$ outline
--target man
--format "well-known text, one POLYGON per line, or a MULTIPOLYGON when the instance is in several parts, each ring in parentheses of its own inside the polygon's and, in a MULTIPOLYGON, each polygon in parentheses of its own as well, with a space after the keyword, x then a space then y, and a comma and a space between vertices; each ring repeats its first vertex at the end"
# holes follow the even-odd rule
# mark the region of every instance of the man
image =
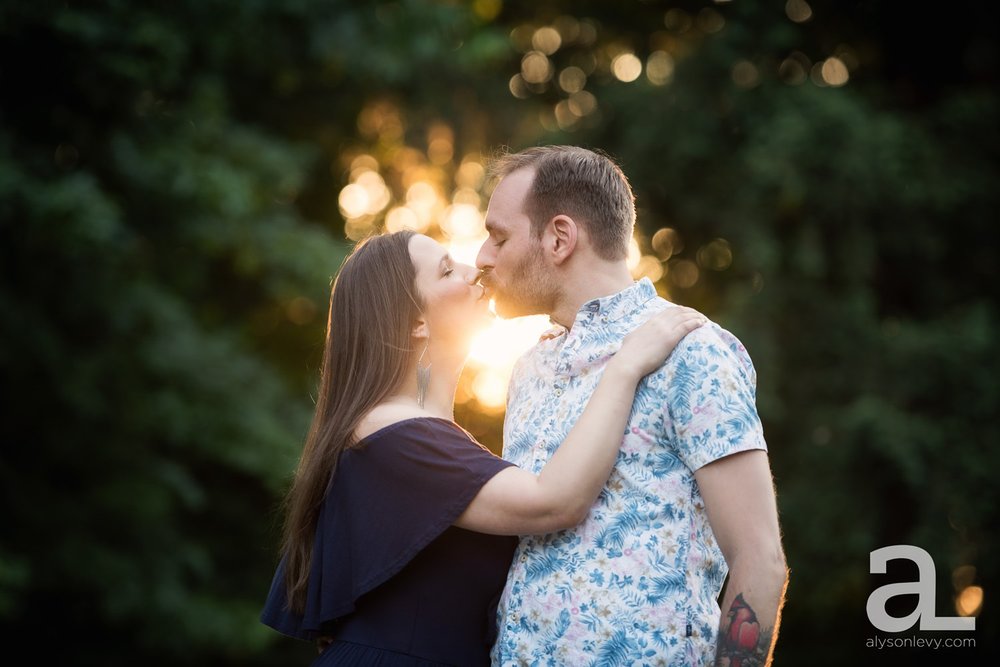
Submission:
MULTIPOLYGON (((688 334, 662 368, 641 383, 614 472, 585 521, 575 529, 521 539, 501 600, 494 665, 763 665, 770 661, 787 575, 766 448, 755 404, 755 372, 744 348, 733 335, 712 323, 688 334), (720 613, 718 598, 728 567, 729 580, 720 613)), ((608 158, 579 147, 537 147, 501 158, 493 169, 500 180, 490 200, 486 223, 489 236, 476 258, 499 314, 505 318, 545 312, 557 326, 519 360, 511 380, 504 431, 504 458, 538 473, 581 413, 609 357, 618 349, 624 336, 655 312, 674 305, 658 297, 649 279, 633 282, 625 261, 635 219, 633 194, 623 172, 608 158)))

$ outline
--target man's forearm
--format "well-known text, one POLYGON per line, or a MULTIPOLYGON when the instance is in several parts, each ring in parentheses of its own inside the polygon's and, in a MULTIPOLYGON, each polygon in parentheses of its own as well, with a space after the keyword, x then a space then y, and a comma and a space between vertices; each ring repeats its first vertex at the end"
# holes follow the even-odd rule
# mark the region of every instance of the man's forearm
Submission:
POLYGON ((720 627, 717 643, 716 667, 761 667, 770 664, 774 645, 777 637, 788 578, 788 573, 783 560, 764 568, 758 563, 744 568, 736 565, 731 572, 723 600, 720 627))

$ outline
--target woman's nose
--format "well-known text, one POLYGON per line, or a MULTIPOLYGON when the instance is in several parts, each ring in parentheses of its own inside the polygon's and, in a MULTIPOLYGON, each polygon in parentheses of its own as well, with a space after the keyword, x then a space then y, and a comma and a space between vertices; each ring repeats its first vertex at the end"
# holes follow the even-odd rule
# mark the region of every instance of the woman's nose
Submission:
POLYGON ((468 265, 463 265, 467 282, 471 285, 476 284, 481 276, 483 272, 476 268, 468 265))

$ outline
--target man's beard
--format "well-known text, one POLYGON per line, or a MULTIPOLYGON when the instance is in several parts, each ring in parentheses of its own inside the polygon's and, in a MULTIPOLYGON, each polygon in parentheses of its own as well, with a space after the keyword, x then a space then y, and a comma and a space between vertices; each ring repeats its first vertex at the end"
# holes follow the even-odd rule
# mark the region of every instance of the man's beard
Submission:
POLYGON ((536 247, 534 251, 526 255, 510 273, 511 279, 506 286, 501 286, 492 281, 488 281, 487 285, 493 289, 492 297, 494 301, 497 315, 505 319, 538 314, 550 314, 554 308, 559 287, 547 280, 542 271, 541 247, 536 247))

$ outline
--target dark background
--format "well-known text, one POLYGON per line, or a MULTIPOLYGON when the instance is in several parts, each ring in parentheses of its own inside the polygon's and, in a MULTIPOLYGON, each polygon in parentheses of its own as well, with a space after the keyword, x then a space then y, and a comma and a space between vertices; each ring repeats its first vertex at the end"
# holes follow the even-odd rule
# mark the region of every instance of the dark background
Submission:
MULTIPOLYGON (((34 660, 86 665, 305 665, 313 650, 277 635, 256 621, 276 559, 280 501, 308 426, 331 277, 355 237, 381 225, 385 210, 345 224, 338 202, 357 154, 373 155, 394 202, 402 202, 413 173, 427 173, 449 197, 464 159, 539 143, 570 143, 602 148, 619 160, 637 192, 642 243, 666 270, 657 287, 671 299, 701 309, 742 338, 758 367, 758 403, 768 439, 791 578, 776 657, 780 665, 981 663, 995 655, 998 516, 997 358, 998 45, 990 3, 813 2, 431 2, 180 0, 173 2, 6 2, 0 9, 0 443, 0 631, 6 654, 22 646, 34 660), (973 585, 985 591, 972 647, 955 652, 874 650, 864 604, 876 585, 917 576, 900 561, 883 577, 868 574, 868 552, 890 544, 917 544, 935 558, 938 615, 956 615, 955 596, 973 585), (553 77, 530 86, 515 80, 536 29, 556 25, 562 42, 547 58, 553 77), (610 74, 613 57, 627 50, 643 61, 643 74, 628 84, 610 74), (573 98, 555 82, 570 65, 589 70, 584 96, 573 98), (664 86, 650 81, 647 57, 660 50, 674 67, 664 86), (662 226, 684 241, 665 253, 647 244, 662 226), (725 239, 732 260, 714 260, 712 239, 725 239)), ((496 449, 502 415, 465 402, 457 418, 496 449)))

